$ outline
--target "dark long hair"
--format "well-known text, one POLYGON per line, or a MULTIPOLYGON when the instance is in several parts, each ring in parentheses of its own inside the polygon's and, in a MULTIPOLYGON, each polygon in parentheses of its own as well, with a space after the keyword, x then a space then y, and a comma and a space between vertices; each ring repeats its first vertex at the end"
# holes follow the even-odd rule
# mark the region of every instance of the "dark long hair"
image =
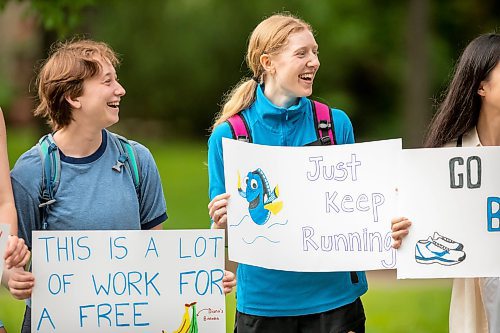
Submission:
POLYGON ((467 132, 477 124, 481 107, 481 99, 478 94, 478 90, 481 82, 487 79, 489 74, 497 64, 500 58, 500 34, 494 33, 481 35, 470 42, 463 52, 456 66, 452 80, 444 96, 445 96, 431 122, 429 128, 424 144, 425 147, 440 147, 450 141, 467 132))

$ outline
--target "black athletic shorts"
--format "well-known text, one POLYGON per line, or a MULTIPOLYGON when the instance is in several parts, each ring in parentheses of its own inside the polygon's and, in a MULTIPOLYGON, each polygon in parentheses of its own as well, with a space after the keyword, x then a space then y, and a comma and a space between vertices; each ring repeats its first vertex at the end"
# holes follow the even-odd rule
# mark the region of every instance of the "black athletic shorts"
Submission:
POLYGON ((365 332, 365 319, 364 308, 359 297, 354 302, 326 312, 315 314, 298 316, 278 317, 266 317, 250 315, 238 312, 236 314, 236 320, 234 329, 234 333, 331 333, 345 333, 350 332, 361 333, 365 332))
POLYGON ((31 308, 28 306, 26 306, 23 322, 21 330, 21 333, 31 333, 31 308))

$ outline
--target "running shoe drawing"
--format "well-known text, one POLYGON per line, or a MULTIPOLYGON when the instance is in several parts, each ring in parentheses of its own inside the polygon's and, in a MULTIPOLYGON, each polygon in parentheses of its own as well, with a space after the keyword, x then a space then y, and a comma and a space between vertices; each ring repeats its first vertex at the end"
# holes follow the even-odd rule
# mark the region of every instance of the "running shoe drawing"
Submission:
MULTIPOLYGON (((457 264, 465 260, 466 255, 464 251, 459 250, 451 249, 442 244, 435 239, 434 240, 430 235, 427 240, 420 240, 416 243, 415 248, 415 259, 418 263, 425 264, 431 264, 436 263, 442 265, 448 266, 457 264)), ((442 241, 442 238, 437 238, 442 241)))
POLYGON ((463 244, 441 235, 438 232, 434 232, 433 239, 436 242, 450 249, 451 250, 455 250, 462 251, 463 249, 463 244))

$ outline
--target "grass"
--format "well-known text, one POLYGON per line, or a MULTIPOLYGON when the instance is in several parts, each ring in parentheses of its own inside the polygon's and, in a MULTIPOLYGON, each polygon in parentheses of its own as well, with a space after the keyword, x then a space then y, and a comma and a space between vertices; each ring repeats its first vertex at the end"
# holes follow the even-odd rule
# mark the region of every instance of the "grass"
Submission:
MULTIPOLYGON (((409 285, 403 281, 389 280, 393 284, 376 282, 370 283, 370 290, 362 297, 367 317, 366 331, 372 333, 437 333, 448 332, 448 311, 450 295, 450 287, 440 284, 435 284, 431 282, 409 285)), ((24 302, 14 300, 5 289, 0 289, 0 316, 9 332, 19 332, 24 310, 24 302)), ((235 312, 235 303, 234 292, 226 297, 226 333, 232 332, 235 312)))
POLYGON ((430 287, 403 288, 380 288, 374 287, 362 298, 364 303, 367 317, 367 332, 374 333, 404 332, 409 333, 437 333, 448 332, 448 314, 450 294, 450 288, 436 287, 430 287))
MULTIPOLYGON (((393 276, 371 279, 369 274, 370 290, 363 298, 367 319, 367 332, 374 333, 382 332, 387 333, 397 332, 418 333, 439 333, 448 331, 448 310, 450 295, 449 283, 427 281, 395 281, 393 276)), ((166 196, 169 219, 165 225, 165 229, 178 229, 207 228, 209 224, 207 209, 208 199, 206 156, 206 143, 184 142, 163 142, 144 140, 139 140, 151 150, 158 165, 166 196)), ((9 332, 19 332, 24 310, 24 302, 14 300, 5 289, 0 288, 0 316, 9 332)), ((15 130, 8 133, 11 166, 18 157, 35 143, 38 138, 32 132, 15 130)), ((231 332, 234 320, 235 304, 234 293, 226 297, 227 332, 231 332)))
POLYGON ((369 291, 362 297, 367 317, 367 332, 374 333, 404 332, 409 333, 437 333, 448 332, 448 314, 451 291, 451 284, 449 280, 397 280, 392 276, 384 280, 370 278, 372 273, 368 273, 369 285, 369 291))

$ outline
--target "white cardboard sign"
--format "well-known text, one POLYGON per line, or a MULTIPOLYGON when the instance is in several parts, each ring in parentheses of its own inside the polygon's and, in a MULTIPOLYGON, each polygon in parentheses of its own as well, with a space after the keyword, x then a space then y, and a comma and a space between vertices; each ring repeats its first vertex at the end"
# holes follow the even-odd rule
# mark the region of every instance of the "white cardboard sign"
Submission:
POLYGON ((231 194, 228 210, 228 239, 230 260, 272 269, 313 272, 367 270, 395 268, 395 251, 391 248, 390 221, 395 207, 394 198, 397 176, 397 162, 401 148, 401 139, 335 146, 297 147, 276 147, 251 144, 223 138, 224 163, 226 192, 231 194))
POLYGON ((500 277, 500 262, 496 256, 500 251, 500 178, 498 174, 500 169, 500 147, 453 148, 403 150, 401 164, 399 193, 398 198, 399 212, 412 220, 413 224, 398 253, 398 278, 441 278, 464 277, 500 277))
POLYGON ((219 230, 179 230, 175 231, 33 231, 33 271, 36 281, 32 297, 32 332, 39 332, 180 332, 185 333, 206 332, 225 332, 225 299, 222 286, 224 259, 224 233, 219 230))

